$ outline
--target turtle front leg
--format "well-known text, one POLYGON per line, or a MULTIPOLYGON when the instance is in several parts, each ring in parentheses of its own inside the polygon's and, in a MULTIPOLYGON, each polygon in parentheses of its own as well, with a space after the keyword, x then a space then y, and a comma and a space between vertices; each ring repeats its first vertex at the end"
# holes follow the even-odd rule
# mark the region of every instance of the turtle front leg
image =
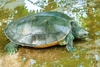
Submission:
POLYGON ((11 42, 7 44, 4 48, 4 49, 7 54, 15 54, 16 53, 18 49, 18 45, 17 45, 13 42, 11 42))
POLYGON ((74 47, 73 48, 73 43, 74 37, 72 33, 71 31, 65 39, 66 43, 67 41, 66 48, 69 52, 73 52, 77 49, 74 47))

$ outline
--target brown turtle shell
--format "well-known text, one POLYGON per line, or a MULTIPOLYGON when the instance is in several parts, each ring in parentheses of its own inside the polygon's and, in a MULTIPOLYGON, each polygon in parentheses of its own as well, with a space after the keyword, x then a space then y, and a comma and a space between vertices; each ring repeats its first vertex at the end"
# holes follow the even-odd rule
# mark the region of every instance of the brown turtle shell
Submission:
POLYGON ((34 47, 38 48, 42 48, 51 46, 58 45, 61 41, 65 39, 71 30, 71 23, 70 25, 71 18, 68 16, 62 13, 58 12, 43 12, 35 14, 34 14, 24 17, 17 19, 13 21, 8 24, 4 31, 5 35, 7 36, 9 40, 19 45, 26 46, 34 47))

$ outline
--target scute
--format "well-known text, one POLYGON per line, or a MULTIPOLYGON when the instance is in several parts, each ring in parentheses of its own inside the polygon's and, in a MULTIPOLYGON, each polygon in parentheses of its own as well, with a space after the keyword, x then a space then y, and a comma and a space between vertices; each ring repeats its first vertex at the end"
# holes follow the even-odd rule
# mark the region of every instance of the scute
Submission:
POLYGON ((16 20, 11 23, 9 23, 7 27, 6 27, 4 31, 6 35, 9 39, 17 44, 22 44, 20 45, 24 44, 24 46, 31 46, 35 47, 43 45, 42 46, 45 44, 47 45, 49 44, 51 45, 52 43, 56 43, 62 39, 66 36, 67 36, 67 35, 71 29, 70 20, 71 18, 66 19, 67 17, 67 16, 61 13, 62 14, 59 14, 59 11, 58 13, 56 12, 51 13, 49 12, 44 13, 46 12, 42 13, 39 13, 27 16, 16 20), (56 16, 56 15, 61 15, 61 18, 60 16, 56 16), (63 15, 66 18, 62 18, 63 15))

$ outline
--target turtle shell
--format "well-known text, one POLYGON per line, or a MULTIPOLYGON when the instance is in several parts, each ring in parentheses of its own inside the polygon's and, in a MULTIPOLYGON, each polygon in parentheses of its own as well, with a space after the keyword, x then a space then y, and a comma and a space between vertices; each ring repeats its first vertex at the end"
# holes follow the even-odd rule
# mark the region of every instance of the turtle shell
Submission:
POLYGON ((59 12, 42 12, 40 13, 29 15, 28 16, 17 19, 9 23, 7 26, 4 30, 5 35, 7 36, 10 41, 12 41, 17 44, 24 46, 36 47, 41 48, 47 47, 55 45, 58 45, 60 41, 61 42, 63 39, 64 41, 65 36, 66 38, 69 33, 71 29, 71 25, 70 22, 71 18, 64 14, 59 12))

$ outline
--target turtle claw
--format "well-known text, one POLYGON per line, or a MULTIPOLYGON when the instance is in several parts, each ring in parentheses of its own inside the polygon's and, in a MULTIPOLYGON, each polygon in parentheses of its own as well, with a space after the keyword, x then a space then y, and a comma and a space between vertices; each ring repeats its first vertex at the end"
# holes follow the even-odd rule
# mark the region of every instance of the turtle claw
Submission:
POLYGON ((69 52, 75 52, 76 51, 76 47, 67 47, 69 46, 66 47, 69 52))
POLYGON ((15 54, 17 52, 17 48, 10 48, 5 46, 5 48, 4 49, 7 54, 15 54))
POLYGON ((17 48, 18 48, 16 44, 11 42, 7 44, 4 49, 7 54, 14 54, 18 51, 17 48))

